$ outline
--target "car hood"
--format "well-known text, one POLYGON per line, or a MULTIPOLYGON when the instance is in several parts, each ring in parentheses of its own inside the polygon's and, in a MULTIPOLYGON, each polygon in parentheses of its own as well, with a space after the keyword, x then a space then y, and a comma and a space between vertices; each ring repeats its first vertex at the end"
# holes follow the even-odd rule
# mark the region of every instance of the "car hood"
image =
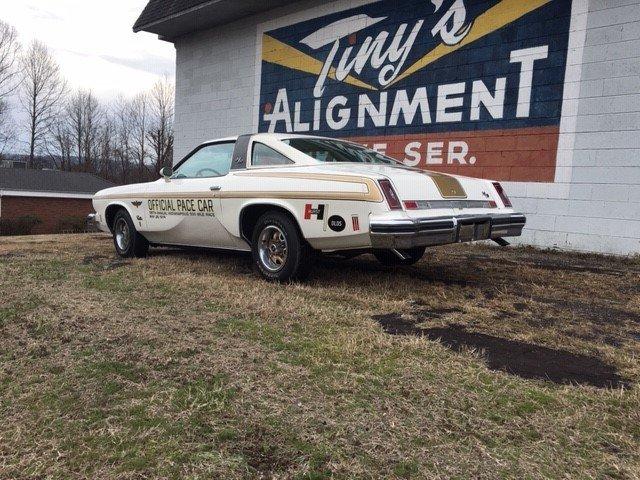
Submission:
POLYGON ((115 187, 110 188, 99 191, 94 195, 94 198, 97 198, 114 195, 138 194, 146 192, 149 188, 154 182, 145 183, 133 184, 115 187))

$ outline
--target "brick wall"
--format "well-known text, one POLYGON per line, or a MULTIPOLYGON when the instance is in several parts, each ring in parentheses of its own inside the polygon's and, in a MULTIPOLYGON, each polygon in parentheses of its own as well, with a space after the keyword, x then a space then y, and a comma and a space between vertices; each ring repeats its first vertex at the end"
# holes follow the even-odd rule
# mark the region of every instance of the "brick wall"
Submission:
MULTIPOLYGON (((512 138, 519 121, 499 127, 508 134, 482 133, 481 129, 467 130, 463 137, 472 149, 468 158, 477 153, 492 152, 488 163, 478 162, 474 172, 469 162, 463 169, 459 163, 433 167, 470 175, 511 179, 505 185, 517 208, 527 214, 530 221, 521 242, 547 247, 626 254, 640 253, 640 0, 551 0, 557 7, 569 5, 567 43, 549 41, 550 30, 542 23, 530 45, 565 45, 564 55, 549 58, 554 62, 565 60, 563 82, 546 85, 533 73, 532 113, 537 111, 540 95, 561 95, 561 113, 558 126, 540 126, 547 140, 551 128, 551 141, 530 142, 534 121, 512 138)), ((201 141, 265 129, 264 117, 276 104, 264 98, 265 86, 264 67, 272 68, 272 63, 264 64, 263 38, 266 32, 282 44, 300 46, 294 37, 300 25, 354 8, 365 7, 373 2, 364 0, 314 1, 309 0, 219 28, 186 36, 177 41, 176 140, 176 159, 185 154, 201 141)), ((411 137, 417 135, 387 128, 380 136, 354 127, 347 135, 372 144, 382 144, 402 160, 403 149, 388 141, 389 136, 411 137)), ((533 32, 530 22, 513 36, 508 31, 500 42, 486 40, 477 55, 500 51, 500 46, 533 32)), ((478 56, 468 52, 453 70, 465 72, 478 68, 478 56)), ((428 142, 433 130, 442 137, 453 138, 459 125, 451 124, 451 128, 438 129, 430 124, 421 140, 428 142)), ((304 91, 299 100, 313 99, 313 85, 300 74, 298 85, 304 91)), ((287 81, 298 73, 292 68, 274 73, 274 82, 287 81)), ((482 2, 466 1, 469 10, 482 7, 482 2)), ((478 76, 492 90, 496 84, 482 75, 478 76)), ((503 53, 495 53, 495 62, 506 60, 503 53)), ((494 62, 484 60, 482 64, 493 69, 494 62)), ((408 2, 389 0, 385 6, 408 2)), ((554 66, 543 62, 535 64, 544 68, 554 66)), ((465 96, 463 112, 469 111, 465 96)), ((455 80, 436 80, 440 83, 451 83, 455 80)), ((504 110, 510 105, 508 93, 504 110)))
POLYGON ((84 218, 89 214, 93 212, 93 207, 90 199, 22 197, 1 196, 0 213, 2 219, 15 219, 22 216, 29 215, 35 215, 43 222, 34 229, 33 234, 43 234, 56 233, 56 229, 59 221, 66 217, 77 217, 84 218))

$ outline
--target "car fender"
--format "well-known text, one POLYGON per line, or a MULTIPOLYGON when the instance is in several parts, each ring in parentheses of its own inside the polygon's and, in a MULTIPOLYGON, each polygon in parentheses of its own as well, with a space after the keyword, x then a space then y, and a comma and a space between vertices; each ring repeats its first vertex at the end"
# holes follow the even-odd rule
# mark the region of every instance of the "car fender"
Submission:
POLYGON ((103 200, 94 198, 93 204, 98 216, 97 220, 101 228, 105 227, 107 232, 111 230, 107 220, 107 213, 110 208, 118 207, 119 208, 124 208, 136 225, 137 227, 143 228, 139 223, 140 221, 132 210, 130 205, 128 205, 126 201, 118 200, 103 200))
POLYGON ((263 199, 257 198, 252 198, 240 202, 231 200, 227 200, 223 203, 222 210, 222 215, 221 222, 230 234, 238 238, 243 238, 241 230, 241 226, 246 210, 254 205, 267 206, 285 210, 293 217, 301 230, 303 229, 300 221, 299 215, 296 215, 296 207, 292 201, 285 199, 281 199, 267 198, 263 199))

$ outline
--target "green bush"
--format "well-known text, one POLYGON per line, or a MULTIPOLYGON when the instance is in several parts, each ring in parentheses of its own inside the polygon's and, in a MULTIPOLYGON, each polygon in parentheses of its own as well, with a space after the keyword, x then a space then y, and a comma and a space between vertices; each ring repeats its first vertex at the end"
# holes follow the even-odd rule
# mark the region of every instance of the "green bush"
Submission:
POLYGON ((67 216, 60 219, 55 228, 55 233, 82 233, 86 231, 86 226, 85 219, 82 217, 67 216))
POLYGON ((26 215, 12 219, 0 219, 0 235, 9 236, 30 235, 36 226, 42 223, 42 220, 36 216, 32 215, 26 215))

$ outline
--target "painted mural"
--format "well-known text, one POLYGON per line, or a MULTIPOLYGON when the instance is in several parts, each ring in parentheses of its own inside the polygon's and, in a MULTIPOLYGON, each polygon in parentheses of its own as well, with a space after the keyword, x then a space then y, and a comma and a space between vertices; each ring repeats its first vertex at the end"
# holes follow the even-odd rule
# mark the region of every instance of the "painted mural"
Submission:
POLYGON ((416 167, 500 180, 553 182, 555 174, 567 55, 571 7, 570 0, 385 0, 266 32, 262 36, 262 55, 259 130, 265 132, 309 133, 358 141, 416 167))

